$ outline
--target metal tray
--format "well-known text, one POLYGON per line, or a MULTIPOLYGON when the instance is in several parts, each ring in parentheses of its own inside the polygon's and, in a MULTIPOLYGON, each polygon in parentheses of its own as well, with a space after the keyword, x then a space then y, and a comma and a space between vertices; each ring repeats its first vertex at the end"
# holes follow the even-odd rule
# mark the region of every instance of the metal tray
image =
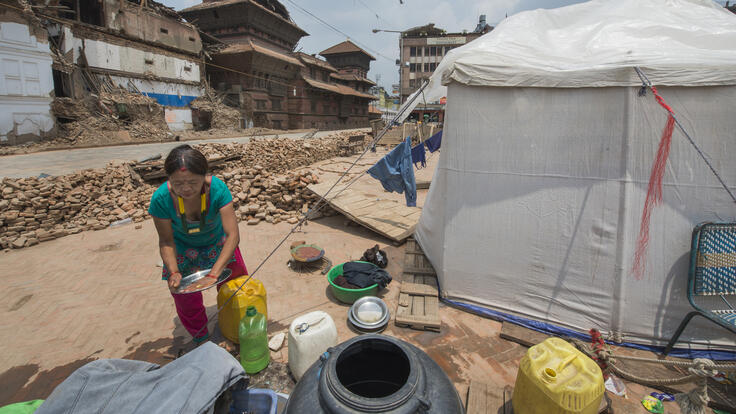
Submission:
POLYGON ((184 289, 193 283, 202 279, 210 273, 211 269, 206 269, 189 275, 182 278, 179 287, 173 292, 176 294, 186 294, 199 292, 203 291, 220 284, 229 278, 232 272, 229 268, 225 268, 220 275, 216 283, 206 287, 192 291, 184 292, 180 292, 184 289))

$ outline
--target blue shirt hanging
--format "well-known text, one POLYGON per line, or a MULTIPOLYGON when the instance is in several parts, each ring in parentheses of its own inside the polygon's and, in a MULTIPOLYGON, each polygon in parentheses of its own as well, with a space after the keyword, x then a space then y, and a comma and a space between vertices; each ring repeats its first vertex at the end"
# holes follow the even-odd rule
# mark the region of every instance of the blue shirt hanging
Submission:
POLYGON ((416 207, 416 185, 412 163, 410 138, 407 137, 404 142, 400 144, 380 160, 367 171, 372 177, 380 181, 385 190, 405 194, 406 205, 412 207, 416 207))
POLYGON ((421 168, 426 167, 426 153, 424 143, 421 143, 411 149, 411 153, 412 161, 417 169, 421 168), (415 164, 420 163, 420 168, 415 164))
POLYGON ((433 153, 434 152, 441 148, 442 135, 443 131, 441 131, 431 137, 427 140, 425 142, 429 151, 433 153))

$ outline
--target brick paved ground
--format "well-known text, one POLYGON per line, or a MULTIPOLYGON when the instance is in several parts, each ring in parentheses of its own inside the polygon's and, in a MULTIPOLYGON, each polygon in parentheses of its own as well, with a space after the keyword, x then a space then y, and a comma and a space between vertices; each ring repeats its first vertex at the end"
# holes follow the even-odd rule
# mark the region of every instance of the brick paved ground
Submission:
MULTIPOLYGON (((0 329, 4 334, 0 365, 0 406, 13 402, 46 397, 66 376, 85 363, 98 358, 128 358, 164 363, 173 359, 179 351, 191 349, 189 338, 176 317, 173 302, 160 276, 156 234, 152 221, 146 221, 140 230, 131 225, 94 232, 84 232, 20 250, 0 253, 0 269, 6 298, 0 306, 0 329)), ((403 258, 403 247, 392 247, 387 240, 361 227, 347 225, 342 215, 311 222, 291 238, 255 276, 265 284, 268 292, 269 333, 273 334, 286 329, 295 316, 317 309, 327 311, 336 322, 340 342, 356 335, 347 324, 348 306, 336 302, 329 293, 325 277, 319 274, 297 274, 286 268, 290 241, 305 240, 323 246, 334 264, 358 259, 366 249, 377 243, 385 247, 389 257, 388 272, 397 277, 403 258)), ((390 325, 384 333, 407 340, 425 350, 449 375, 461 395, 465 397, 470 380, 513 386, 519 363, 527 348, 499 338, 501 324, 441 305, 440 313, 443 324, 442 333, 421 332, 390 325)), ((241 226, 241 248, 251 271, 290 228, 285 222, 275 225, 241 226)), ((631 399, 617 401, 619 407, 630 407, 619 412, 641 411, 639 399, 651 390, 630 383, 631 399)), ((393 312, 396 307, 400 278, 381 294, 393 312)), ((205 292, 205 303, 211 315, 215 310, 216 296, 213 290, 205 292)), ((271 355, 275 362, 286 362, 287 348, 271 355)), ((425 191, 421 191, 419 201, 421 206, 425 191)))

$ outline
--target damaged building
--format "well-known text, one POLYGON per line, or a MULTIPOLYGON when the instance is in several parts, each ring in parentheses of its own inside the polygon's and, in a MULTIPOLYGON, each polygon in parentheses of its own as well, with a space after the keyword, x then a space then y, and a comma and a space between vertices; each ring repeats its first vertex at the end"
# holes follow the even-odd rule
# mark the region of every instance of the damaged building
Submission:
POLYGON ((52 56, 46 31, 28 6, 14 1, 0 3, 0 66, 2 70, 0 78, 0 145, 6 144, 13 145, 40 139, 53 137, 55 133, 55 125, 50 106, 54 87, 52 73, 52 56))
POLYGON ((365 78, 371 57, 361 50, 368 58, 355 56, 356 50, 339 50, 340 63, 336 66, 314 56, 294 51, 299 40, 308 34, 293 22, 285 6, 277 0, 215 0, 202 3, 180 11, 180 14, 206 34, 222 44, 213 44, 206 70, 207 81, 220 93, 226 94, 228 104, 240 109, 244 128, 251 126, 279 129, 297 129, 306 128, 333 129, 368 126, 368 104, 374 98, 366 92, 373 83, 365 78))
POLYGON ((59 63, 54 66, 55 93, 57 97, 69 97, 77 99, 91 92, 98 93, 105 88, 100 84, 107 81, 130 91, 141 93, 154 99, 165 108, 165 120, 171 130, 191 129, 192 120, 189 103, 200 95, 202 43, 196 28, 182 19, 174 10, 153 1, 141 0, 55 0, 39 10, 41 15, 51 14, 55 19, 49 23, 49 34, 59 53, 59 63))
POLYGON ((198 30, 170 8, 151 0, 3 0, 0 4, 0 36, 3 72, 0 94, 0 104, 6 107, 0 119, 0 142, 12 145, 49 138, 57 130, 72 143, 83 129, 93 136, 102 124, 111 131, 120 130, 119 139, 124 141, 132 135, 138 140, 145 140, 150 132, 151 140, 166 139, 172 130, 192 129, 192 113, 189 103, 201 95, 202 46, 198 30), (68 127, 73 121, 90 125, 68 127), (140 125, 130 125, 135 120, 140 125))

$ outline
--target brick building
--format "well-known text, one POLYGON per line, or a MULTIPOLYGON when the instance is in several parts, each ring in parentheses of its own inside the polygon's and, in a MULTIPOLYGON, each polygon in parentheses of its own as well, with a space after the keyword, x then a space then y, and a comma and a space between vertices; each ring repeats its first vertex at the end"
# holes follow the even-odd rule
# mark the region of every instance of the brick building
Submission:
MULTIPOLYGON (((354 87, 349 86, 350 81, 337 81, 340 74, 336 68, 326 61, 314 56, 303 53, 296 53, 295 56, 304 64, 299 77, 294 84, 293 94, 289 98, 289 105, 290 129, 315 128, 325 130, 364 127, 369 126, 368 119, 368 104, 374 97, 366 92, 361 91, 354 87)), ((353 81, 352 84, 363 83, 353 81)))
POLYGON ((209 0, 179 12, 189 21, 194 23, 204 32, 225 43, 212 57, 206 69, 208 82, 216 89, 228 95, 228 103, 240 109, 244 126, 251 125, 280 129, 289 128, 289 91, 293 96, 293 85, 305 65, 291 54, 300 37, 309 35, 292 21, 286 8, 277 0, 227 0, 215 1, 209 0))

